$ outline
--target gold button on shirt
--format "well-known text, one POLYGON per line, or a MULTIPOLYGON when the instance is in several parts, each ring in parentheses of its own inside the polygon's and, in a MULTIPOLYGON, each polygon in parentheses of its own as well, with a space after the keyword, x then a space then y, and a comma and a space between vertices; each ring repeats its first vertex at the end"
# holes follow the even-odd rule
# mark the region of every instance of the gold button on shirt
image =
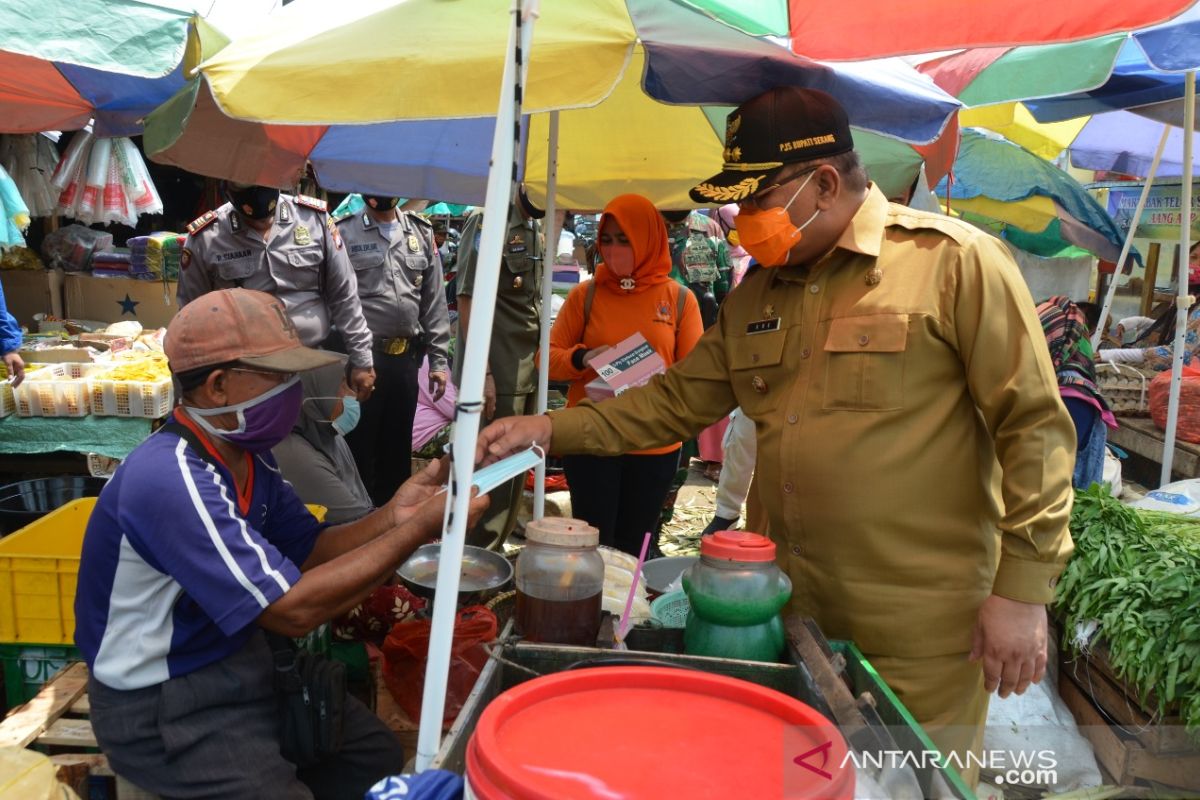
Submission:
POLYGON ((916 658, 967 652, 979 605, 990 593, 1037 604, 1052 600, 1051 584, 1073 549, 1067 528, 1075 445, 1074 428, 1061 402, 1044 338, 1028 289, 1003 244, 966 223, 890 204, 874 186, 833 250, 810 268, 756 269, 727 298, 716 323, 689 356, 644 387, 595 405, 589 403, 553 414, 555 452, 611 454, 687 439, 738 405, 757 424, 759 488, 783 567, 793 580, 792 610, 814 616, 829 637, 853 639, 864 652, 916 658), (753 326, 772 307, 780 324, 753 326))

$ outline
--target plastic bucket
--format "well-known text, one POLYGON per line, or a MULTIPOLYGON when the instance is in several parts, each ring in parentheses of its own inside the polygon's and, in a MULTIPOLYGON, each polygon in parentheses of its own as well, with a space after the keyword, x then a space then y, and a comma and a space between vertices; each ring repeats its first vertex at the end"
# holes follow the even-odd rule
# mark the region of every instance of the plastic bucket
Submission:
POLYGON ((649 667, 607 667, 557 673, 528 681, 501 694, 484 710, 467 747, 468 796, 484 800, 547 800, 605 798, 852 798, 855 772, 843 736, 827 719, 803 702, 753 683, 698 671, 649 667))
POLYGON ((71 501, 84 497, 97 497, 106 483, 104 479, 81 476, 65 476, 61 477, 27 480, 0 487, 0 536, 15 532, 71 501))

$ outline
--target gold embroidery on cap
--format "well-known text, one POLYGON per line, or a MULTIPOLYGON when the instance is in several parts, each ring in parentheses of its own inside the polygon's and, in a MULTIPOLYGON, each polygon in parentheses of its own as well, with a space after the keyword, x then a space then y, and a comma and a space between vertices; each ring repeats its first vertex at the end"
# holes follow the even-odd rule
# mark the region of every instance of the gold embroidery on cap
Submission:
POLYGON ((741 120, 740 116, 736 117, 732 117, 727 120, 726 143, 729 144, 740 128, 741 120))
POLYGON ((735 184, 728 186, 718 186, 708 183, 703 183, 694 188, 694 192, 718 202, 730 202, 742 199, 756 192, 762 179, 767 176, 761 175, 756 177, 747 177, 735 184))
POLYGON ((727 162, 736 162, 740 161, 742 153, 740 147, 735 147, 731 148, 727 147, 724 150, 724 160, 727 162))

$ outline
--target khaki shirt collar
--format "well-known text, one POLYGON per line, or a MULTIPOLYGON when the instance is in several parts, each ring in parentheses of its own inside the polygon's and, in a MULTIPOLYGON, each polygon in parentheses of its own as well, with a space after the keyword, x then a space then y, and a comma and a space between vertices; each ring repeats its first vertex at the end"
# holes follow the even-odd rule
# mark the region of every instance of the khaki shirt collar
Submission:
POLYGON ((835 252, 842 250, 875 258, 879 256, 889 209, 889 202, 875 184, 871 183, 866 197, 832 248, 814 264, 809 267, 799 266, 788 266, 775 269, 774 274, 778 279, 805 283, 815 272, 823 269, 835 252))

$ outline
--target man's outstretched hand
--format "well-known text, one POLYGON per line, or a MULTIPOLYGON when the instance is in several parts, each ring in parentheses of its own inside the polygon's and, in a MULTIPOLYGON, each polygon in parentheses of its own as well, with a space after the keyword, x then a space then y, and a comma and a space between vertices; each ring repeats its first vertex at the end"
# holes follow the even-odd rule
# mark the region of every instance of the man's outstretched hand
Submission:
POLYGON ((489 425, 479 434, 476 456, 476 463, 483 467, 536 444, 549 453, 552 434, 552 425, 549 417, 544 415, 532 416, 505 417, 489 425))

